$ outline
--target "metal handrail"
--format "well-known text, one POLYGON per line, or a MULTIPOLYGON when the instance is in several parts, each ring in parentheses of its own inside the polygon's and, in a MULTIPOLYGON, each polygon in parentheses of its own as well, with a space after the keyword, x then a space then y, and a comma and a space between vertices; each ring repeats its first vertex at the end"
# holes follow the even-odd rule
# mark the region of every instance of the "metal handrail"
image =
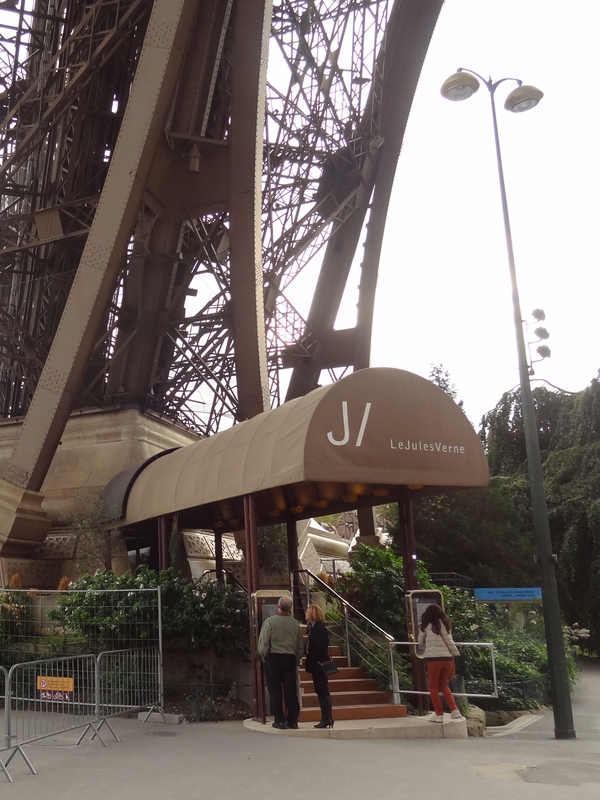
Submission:
MULTIPOLYGON (((242 584, 231 571, 222 568, 221 573, 224 575, 228 576, 239 590, 243 591, 247 596, 248 592, 247 587, 242 584)), ((208 575, 214 574, 218 574, 219 571, 215 569, 206 569, 202 574, 200 580, 204 579, 208 575)))
MULTIPOLYGON (((492 673, 493 692, 490 694, 483 694, 463 692, 453 692, 453 696, 464 697, 498 699, 498 690, 494 648, 494 642, 457 642, 454 644, 466 647, 485 647, 490 650, 492 673)), ((412 689, 400 689, 398 683, 398 675, 394 668, 392 668, 392 688, 394 704, 400 705, 400 694, 429 695, 429 691, 423 691, 412 689)), ((398 641, 389 642, 390 660, 393 666, 394 662, 394 647, 399 646, 406 646, 414 648, 417 646, 415 641, 402 642, 398 641)))
POLYGON ((292 571, 296 574, 304 573, 308 575, 327 591, 331 594, 342 604, 344 608, 348 610, 366 622, 390 642, 394 642, 394 637, 382 629, 371 620, 355 608, 344 598, 334 590, 325 582, 316 575, 310 569, 300 569, 292 571))
MULTIPOLYGON (((308 569, 293 570, 294 574, 306 574, 321 587, 340 602, 343 608, 345 621, 345 639, 347 651, 348 666, 351 666, 350 659, 350 639, 348 611, 363 620, 386 639, 387 649, 387 659, 390 670, 390 688, 393 693, 393 704, 400 704, 400 694, 430 695, 428 691, 421 691, 413 689, 399 689, 398 674, 395 667, 395 656, 394 649, 398 646, 416 647, 416 641, 401 642, 395 640, 393 636, 385 631, 356 609, 344 598, 334 590, 324 581, 308 569)), ((489 694, 461 693, 453 692, 456 696, 478 698, 498 698, 498 691, 494 647, 494 642, 457 642, 458 645, 473 647, 486 647, 490 649, 492 673, 493 692, 489 694)), ((306 587, 308 604, 310 601, 310 586, 307 581, 306 587)), ((375 644, 384 647, 381 643, 377 642, 366 633, 361 632, 375 644)))

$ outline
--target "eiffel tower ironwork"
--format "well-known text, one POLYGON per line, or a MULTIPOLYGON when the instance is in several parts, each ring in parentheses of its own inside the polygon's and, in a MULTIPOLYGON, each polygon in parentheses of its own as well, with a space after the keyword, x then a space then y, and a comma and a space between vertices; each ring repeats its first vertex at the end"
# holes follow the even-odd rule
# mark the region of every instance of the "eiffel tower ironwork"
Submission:
POLYGON ((3 0, 0 9, 0 419, 26 418, 20 440, 4 473, 3 491, 39 492, 69 414, 74 408, 128 406, 153 411, 206 435, 315 388, 324 369, 333 380, 350 370, 368 366, 372 318, 380 248, 395 168, 416 83, 442 0, 157 0, 3 0), (356 325, 342 331, 334 326, 355 261, 360 264, 356 325))

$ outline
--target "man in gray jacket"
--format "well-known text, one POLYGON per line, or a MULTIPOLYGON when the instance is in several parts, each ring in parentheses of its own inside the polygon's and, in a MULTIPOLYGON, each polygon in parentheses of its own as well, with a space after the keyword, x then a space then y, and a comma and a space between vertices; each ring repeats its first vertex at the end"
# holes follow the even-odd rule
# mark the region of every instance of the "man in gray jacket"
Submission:
POLYGON ((299 706, 296 681, 297 669, 303 654, 303 638, 299 623, 291 616, 292 599, 283 595, 278 601, 276 614, 266 619, 261 628, 258 645, 258 655, 265 664, 266 683, 269 691, 271 710, 274 716, 273 728, 282 729, 298 729, 299 706), (284 696, 288 716, 286 721, 283 709, 283 698, 284 696))

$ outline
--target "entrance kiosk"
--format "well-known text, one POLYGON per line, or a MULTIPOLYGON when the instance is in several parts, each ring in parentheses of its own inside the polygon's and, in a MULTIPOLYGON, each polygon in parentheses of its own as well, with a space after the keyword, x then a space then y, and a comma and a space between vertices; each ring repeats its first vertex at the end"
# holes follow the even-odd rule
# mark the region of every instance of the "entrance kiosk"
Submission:
POLYGON ((277 604, 280 597, 286 596, 293 600, 292 594, 286 590, 269 589, 271 590, 257 590, 251 594, 249 603, 251 626, 251 649, 257 668, 256 672, 253 676, 256 685, 252 685, 255 693, 256 709, 256 716, 264 725, 266 722, 266 710, 264 676, 264 668, 262 662, 258 662, 258 642, 262 625, 265 620, 277 613, 277 604))
POLYGON ((252 630, 256 651, 258 648, 258 641, 262 625, 265 620, 271 616, 275 615, 277 611, 277 604, 280 597, 285 596, 292 599, 291 593, 286 590, 278 590, 259 590, 252 593, 251 598, 252 630))
MULTIPOLYGON (((444 608, 442 591, 428 589, 426 590, 414 590, 406 593, 406 600, 407 622, 408 636, 410 640, 417 642, 419 629, 418 627, 422 614, 429 605, 436 604, 444 608)), ((417 645, 412 649, 415 655, 419 658, 423 658, 424 648, 417 645)))

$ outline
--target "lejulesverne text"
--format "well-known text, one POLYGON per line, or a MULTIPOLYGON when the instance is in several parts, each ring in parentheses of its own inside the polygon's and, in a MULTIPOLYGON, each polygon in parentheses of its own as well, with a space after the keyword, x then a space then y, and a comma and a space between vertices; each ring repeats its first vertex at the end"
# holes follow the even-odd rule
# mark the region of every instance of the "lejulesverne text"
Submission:
POLYGON ((442 453, 465 454, 465 446, 445 444, 441 442, 427 443, 428 442, 405 440, 396 443, 390 438, 390 445, 391 449, 418 451, 426 451, 442 453))

